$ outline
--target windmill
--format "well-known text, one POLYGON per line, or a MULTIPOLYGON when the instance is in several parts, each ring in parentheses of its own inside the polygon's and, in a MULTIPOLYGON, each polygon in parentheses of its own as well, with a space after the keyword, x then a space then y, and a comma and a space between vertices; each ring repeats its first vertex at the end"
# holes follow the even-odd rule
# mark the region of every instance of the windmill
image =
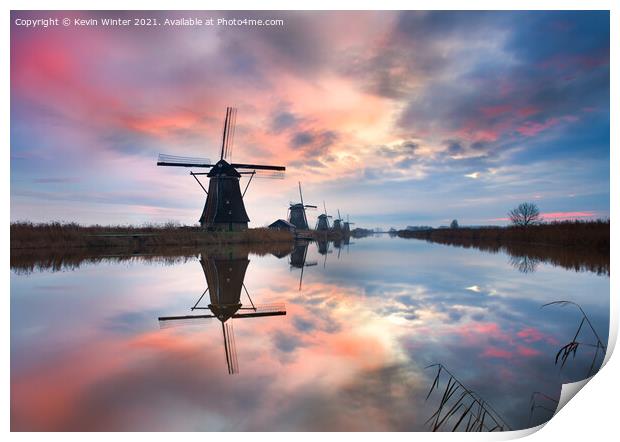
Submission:
POLYGON ((351 232, 350 225, 356 224, 349 221, 349 216, 347 213, 347 222, 346 220, 343 224, 343 231, 345 234, 346 235, 350 235, 350 230, 351 232))
POLYGON ((337 232, 339 232, 343 231, 343 221, 338 208, 338 218, 333 220, 333 225, 332 229, 337 232))
POLYGON ((286 310, 284 304, 255 305, 252 300, 248 291, 243 282, 249 261, 247 252, 243 253, 230 252, 209 255, 202 253, 200 261, 208 286, 190 310, 209 310, 211 314, 197 315, 167 316, 158 317, 161 327, 173 324, 199 324, 204 320, 217 318, 221 323, 225 354, 229 374, 238 374, 238 367, 236 349, 233 327, 233 319, 252 318, 270 316, 286 315, 286 310), (207 292, 209 292, 210 302, 206 307, 199 305, 207 292), (241 292, 242 288, 247 296, 249 304, 244 305, 241 301, 241 292))
POLYGON ((309 230, 306 214, 305 208, 318 208, 314 205, 304 205, 303 197, 301 188, 301 184, 302 183, 298 182, 299 187, 300 199, 301 203, 290 203, 289 209, 288 220, 291 223, 298 229, 303 230, 309 230))
POLYGON ((324 213, 319 215, 317 220, 316 229, 318 231, 324 231, 326 232, 330 230, 329 222, 329 218, 331 218, 331 216, 327 215, 326 207, 325 205, 325 201, 323 201, 324 209, 324 213))
POLYGON ((301 268, 299 286, 299 290, 301 292, 304 269, 305 267, 316 266, 318 263, 315 261, 306 261, 309 242, 307 241, 301 241, 296 243, 293 250, 291 254, 289 263, 292 268, 301 268))
POLYGON ((244 205, 243 198, 254 176, 280 178, 285 170, 284 166, 261 165, 229 162, 232 152, 235 130, 237 110, 231 107, 227 107, 220 154, 220 160, 213 165, 209 159, 183 157, 159 154, 157 166, 167 166, 211 169, 207 172, 190 173, 198 183, 207 196, 203 211, 199 220, 201 227, 211 230, 238 230, 247 229, 249 219, 244 205), (249 179, 242 194, 240 187, 240 180, 243 175, 248 175, 249 179), (208 191, 197 177, 205 174, 209 179, 208 191))

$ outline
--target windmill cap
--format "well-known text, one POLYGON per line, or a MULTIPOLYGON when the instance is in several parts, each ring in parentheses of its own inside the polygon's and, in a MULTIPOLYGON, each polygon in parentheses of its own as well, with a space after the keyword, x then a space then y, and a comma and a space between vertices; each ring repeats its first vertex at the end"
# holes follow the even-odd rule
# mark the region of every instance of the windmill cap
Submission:
POLYGON ((219 176, 227 176, 240 178, 241 174, 230 164, 226 161, 222 159, 217 162, 211 169, 207 175, 208 177, 219 176))

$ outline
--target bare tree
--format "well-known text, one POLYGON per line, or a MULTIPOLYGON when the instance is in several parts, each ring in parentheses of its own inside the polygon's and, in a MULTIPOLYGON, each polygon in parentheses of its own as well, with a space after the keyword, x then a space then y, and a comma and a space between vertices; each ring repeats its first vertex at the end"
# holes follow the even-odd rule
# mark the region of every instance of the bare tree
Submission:
POLYGON ((536 224, 542 221, 538 207, 534 203, 522 203, 508 213, 510 219, 514 225, 521 226, 526 226, 536 224))
POLYGON ((458 229, 459 227, 458 221, 455 219, 451 221, 450 228, 453 229, 458 229))

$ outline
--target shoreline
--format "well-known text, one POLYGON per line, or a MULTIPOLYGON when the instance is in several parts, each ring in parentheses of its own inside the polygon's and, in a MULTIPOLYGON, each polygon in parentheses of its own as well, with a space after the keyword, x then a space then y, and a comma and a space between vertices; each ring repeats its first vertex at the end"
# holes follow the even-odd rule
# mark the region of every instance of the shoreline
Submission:
POLYGON ((496 245, 517 245, 537 247, 556 247, 569 248, 577 250, 581 249, 609 255, 610 247, 610 221, 589 221, 585 222, 571 221, 540 224, 528 226, 486 227, 475 228, 465 227, 422 230, 398 230, 397 235, 403 238, 415 238, 440 243, 496 245))
POLYGON ((340 232, 320 232, 309 230, 294 232, 261 228, 252 228, 240 231, 208 231, 199 227, 169 225, 159 226, 81 226, 74 223, 47 223, 43 224, 21 223, 12 223, 10 227, 10 248, 12 252, 20 250, 63 249, 124 249, 132 251, 139 250, 147 253, 152 249, 172 247, 197 247, 230 244, 294 243, 297 239, 316 240, 340 240, 345 236, 340 232))

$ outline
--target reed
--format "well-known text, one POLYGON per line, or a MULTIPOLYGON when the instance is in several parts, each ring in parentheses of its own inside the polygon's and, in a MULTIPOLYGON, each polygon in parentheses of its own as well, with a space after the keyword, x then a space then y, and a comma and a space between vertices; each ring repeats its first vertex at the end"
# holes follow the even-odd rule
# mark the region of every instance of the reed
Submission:
POLYGON ((569 306, 574 306, 578 308, 581 314, 581 320, 574 336, 570 342, 560 348, 555 357, 555 363, 557 365, 561 361, 560 369, 562 369, 571 355, 576 358, 578 348, 594 348, 595 350, 586 378, 593 375, 597 366, 596 364, 600 355, 601 363, 605 356, 607 349, 605 345, 585 312, 579 304, 571 301, 562 300, 548 303, 541 306, 542 308, 554 305, 562 307, 569 306), (579 339, 583 336, 584 326, 586 324, 595 339, 594 343, 584 341, 579 339))
POLYGON ((232 244, 278 242, 292 242, 293 234, 289 232, 260 228, 234 232, 218 231, 207 231, 199 227, 182 226, 172 223, 161 225, 147 224, 139 227, 131 226, 82 226, 75 223, 63 223, 57 222, 36 224, 28 222, 15 222, 10 225, 11 245, 11 250, 25 249, 118 248, 146 250, 159 247, 174 246, 196 246, 216 244, 232 244))

